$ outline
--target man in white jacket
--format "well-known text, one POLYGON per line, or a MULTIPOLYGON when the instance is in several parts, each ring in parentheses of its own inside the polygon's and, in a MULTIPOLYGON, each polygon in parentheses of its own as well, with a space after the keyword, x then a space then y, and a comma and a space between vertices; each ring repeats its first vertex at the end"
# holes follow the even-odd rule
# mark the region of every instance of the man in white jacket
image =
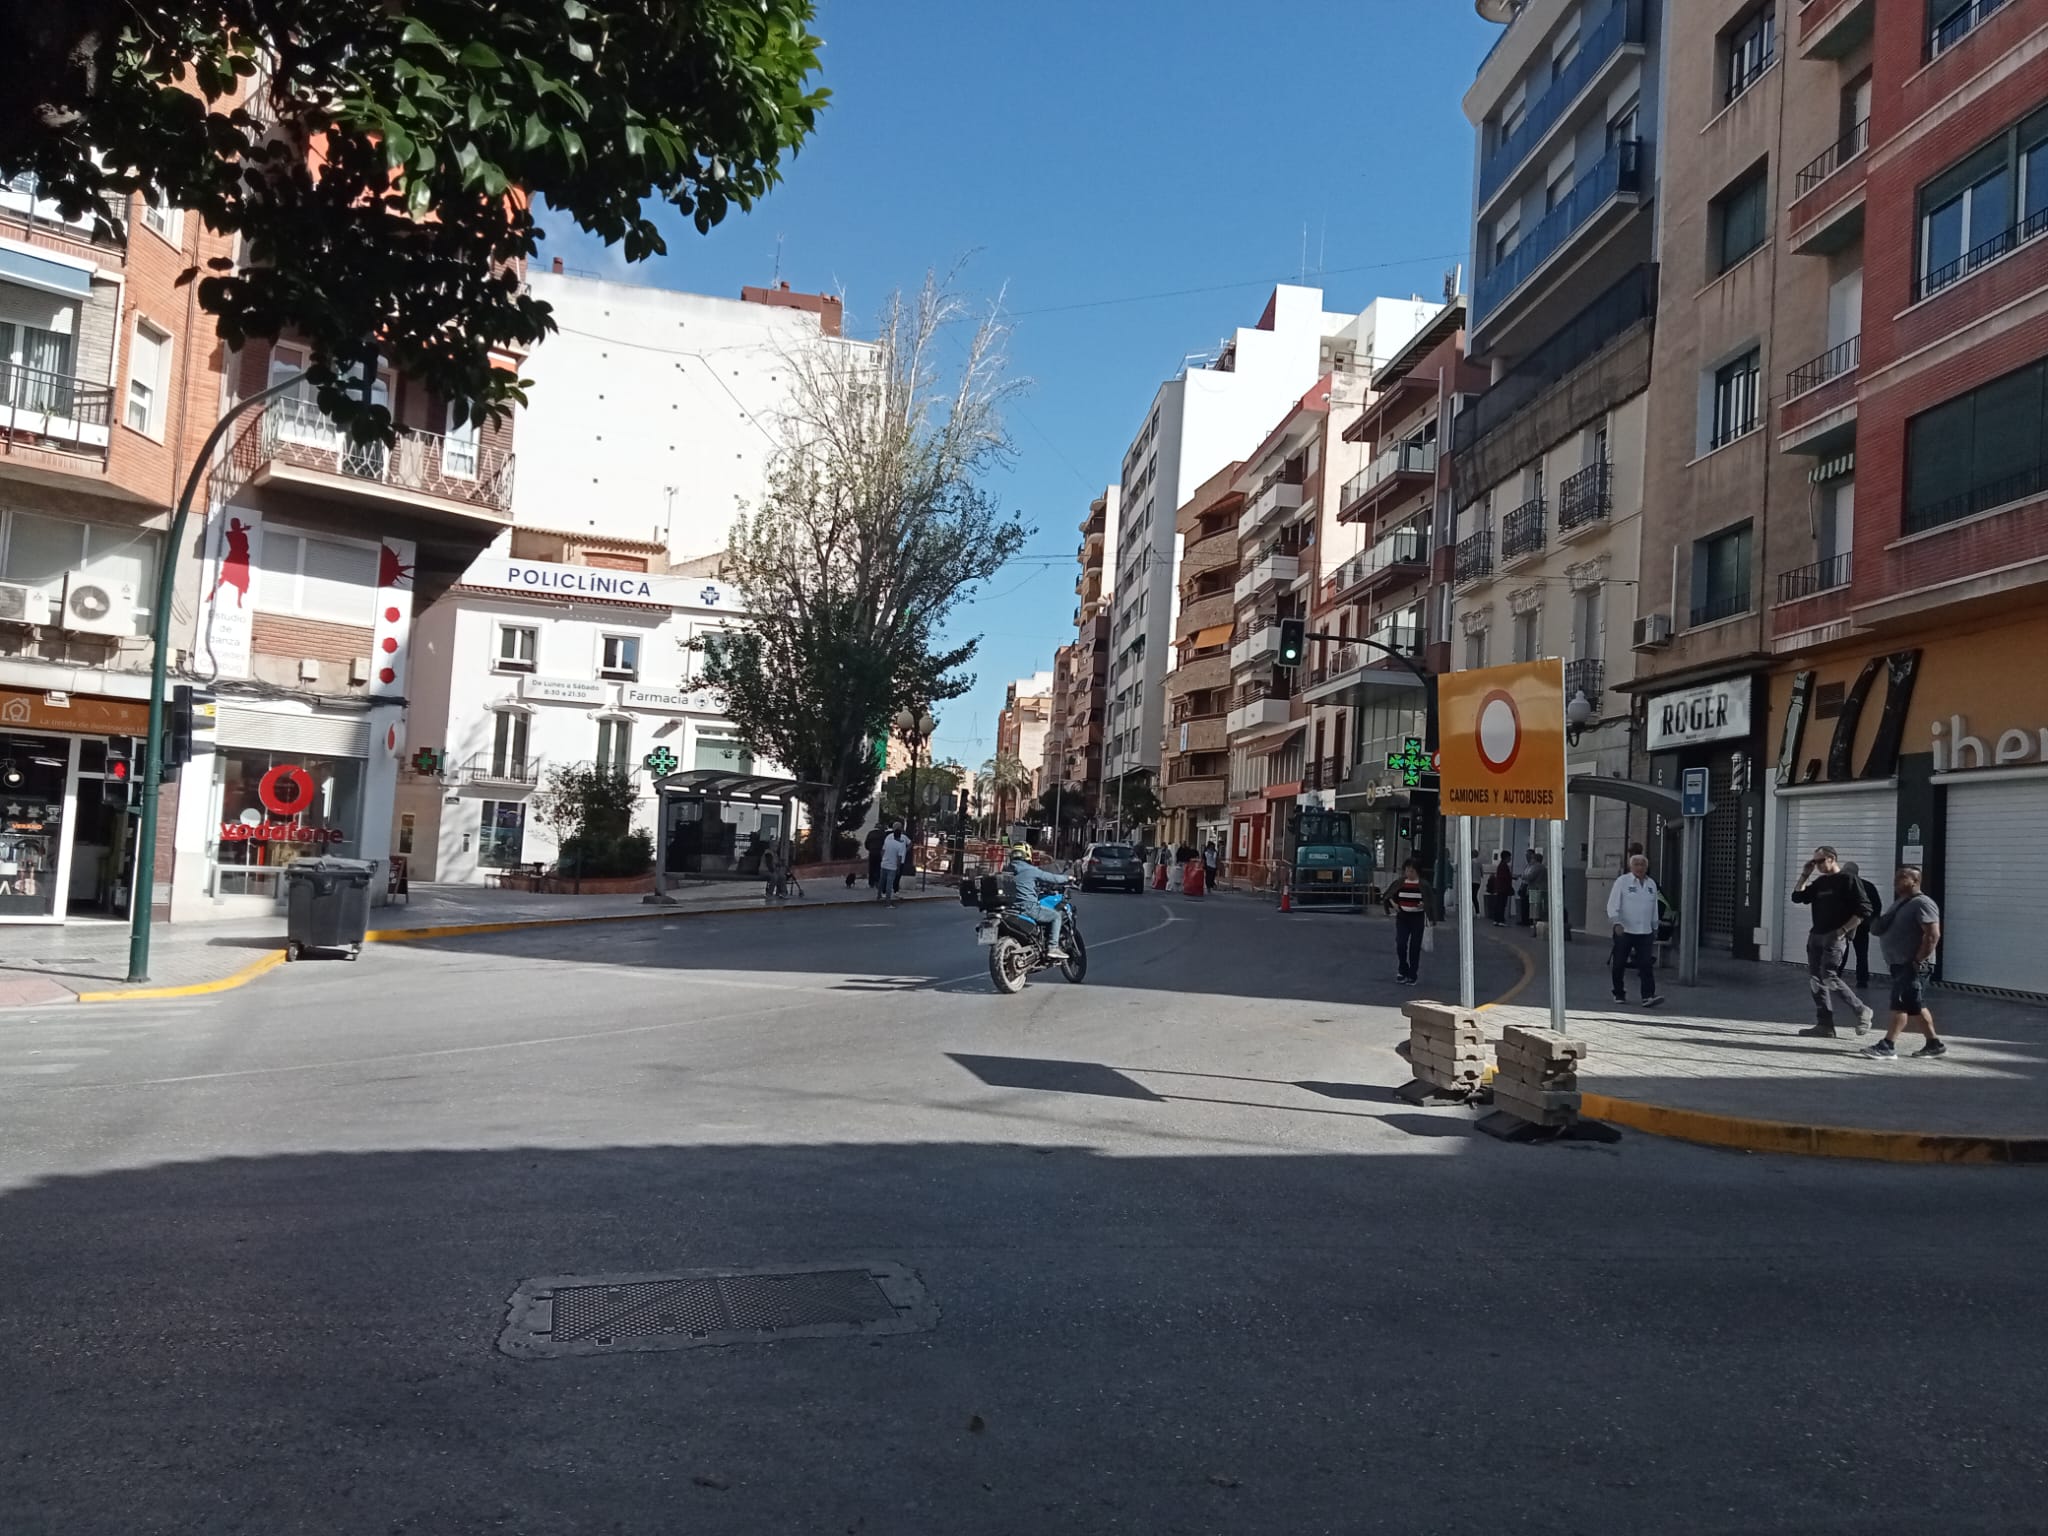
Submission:
POLYGON ((1658 886, 1648 875, 1648 860, 1643 854, 1631 855, 1627 870, 1612 883, 1606 912, 1614 929, 1611 965, 1612 995, 1616 1002, 1627 1002, 1623 981, 1628 968, 1638 971, 1644 1007, 1659 1007, 1664 1001, 1655 988, 1655 946, 1660 917, 1658 886))

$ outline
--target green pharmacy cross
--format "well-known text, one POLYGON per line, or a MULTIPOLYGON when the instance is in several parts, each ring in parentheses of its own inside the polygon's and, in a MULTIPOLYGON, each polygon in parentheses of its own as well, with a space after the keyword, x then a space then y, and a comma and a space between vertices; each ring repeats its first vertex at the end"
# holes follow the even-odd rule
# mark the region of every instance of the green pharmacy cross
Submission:
POLYGON ((1432 756, 1423 750, 1423 742, 1418 738, 1406 738, 1402 751, 1389 755, 1387 759, 1388 768, 1400 776, 1403 784, 1409 788, 1419 787, 1423 774, 1434 770, 1432 756))
POLYGON ((431 747, 423 747, 414 754, 411 760, 412 769, 421 776, 437 774, 443 761, 441 752, 431 747))
POLYGON ((657 778, 665 777, 675 772, 679 766, 679 761, 671 749, 665 745, 655 748, 647 754, 643 761, 648 771, 657 778))

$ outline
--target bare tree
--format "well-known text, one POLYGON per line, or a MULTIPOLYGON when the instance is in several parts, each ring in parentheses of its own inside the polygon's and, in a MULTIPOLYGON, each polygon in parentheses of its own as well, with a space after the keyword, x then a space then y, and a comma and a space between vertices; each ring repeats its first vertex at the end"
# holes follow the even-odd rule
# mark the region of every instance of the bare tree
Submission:
POLYGON ((834 827, 840 800, 896 707, 930 705, 966 692, 974 677, 961 671, 979 646, 978 638, 948 645, 939 636, 947 615, 1016 553, 1027 534, 1019 517, 1002 510, 980 479, 1010 452, 1000 407, 1016 385, 1004 376, 1003 329, 990 317, 972 325, 957 368, 943 367, 938 350, 973 318, 949 284, 930 273, 914 299, 894 295, 882 313, 877 339, 867 347, 824 341, 791 356, 792 402, 785 419, 788 443, 771 470, 765 500, 734 523, 725 573, 746 599, 751 628, 723 637, 708 658, 707 679, 725 691, 729 715, 752 745, 772 755, 809 786, 804 796, 814 827, 834 827))

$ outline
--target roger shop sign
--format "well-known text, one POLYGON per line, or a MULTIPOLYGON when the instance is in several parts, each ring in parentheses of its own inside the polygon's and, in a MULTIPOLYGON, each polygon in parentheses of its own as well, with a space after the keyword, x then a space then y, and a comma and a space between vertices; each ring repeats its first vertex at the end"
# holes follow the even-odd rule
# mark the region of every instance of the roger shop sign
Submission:
POLYGON ((1652 698, 1648 704, 1647 748, 1653 751, 1747 736, 1751 728, 1752 678, 1745 677, 1718 681, 1652 698))

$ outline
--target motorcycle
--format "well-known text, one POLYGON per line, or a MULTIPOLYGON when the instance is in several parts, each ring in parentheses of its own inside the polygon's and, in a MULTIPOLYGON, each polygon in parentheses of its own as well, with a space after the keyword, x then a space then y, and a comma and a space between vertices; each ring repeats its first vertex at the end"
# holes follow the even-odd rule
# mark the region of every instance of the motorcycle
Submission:
POLYGON ((981 912, 976 941, 989 950, 988 966, 990 977, 998 991, 1013 995, 1022 991, 1031 973, 1057 967, 1069 983, 1083 982, 1087 971, 1087 952, 1073 904, 1066 891, 1052 892, 1038 902, 1047 915, 1036 920, 1017 903, 1013 888, 998 875, 988 874, 976 880, 963 880, 960 890, 962 904, 981 912), (1049 956, 1052 909, 1063 913, 1061 933, 1064 958, 1056 961, 1049 956))

